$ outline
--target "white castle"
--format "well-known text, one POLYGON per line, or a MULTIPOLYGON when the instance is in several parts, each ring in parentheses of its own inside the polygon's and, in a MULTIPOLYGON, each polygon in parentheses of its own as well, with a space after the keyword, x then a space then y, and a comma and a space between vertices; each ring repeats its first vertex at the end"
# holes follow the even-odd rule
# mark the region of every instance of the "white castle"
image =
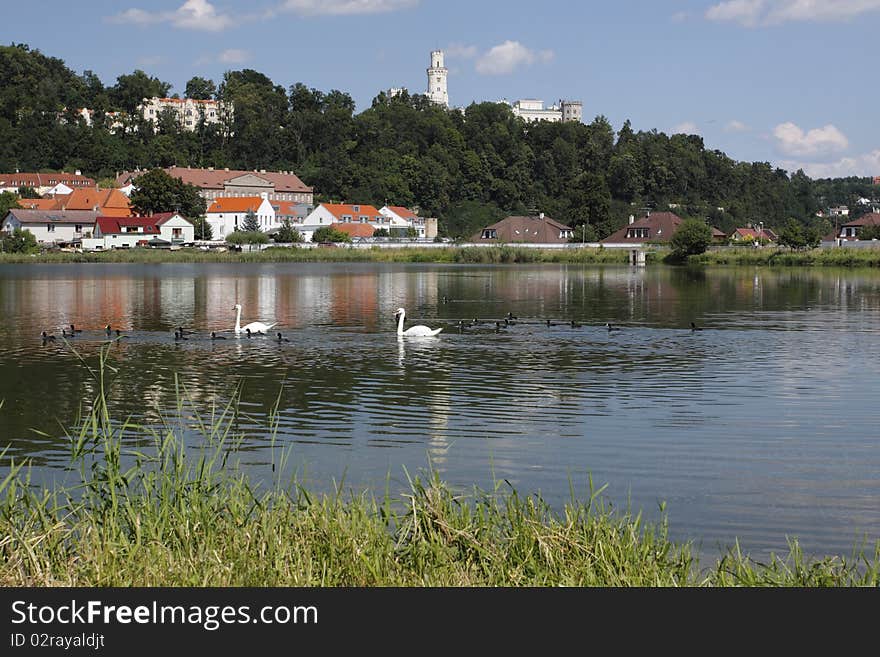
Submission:
POLYGON ((431 65, 427 70, 428 83, 427 86, 427 96, 433 102, 448 108, 449 104, 447 85, 448 70, 444 64, 444 54, 442 50, 436 50, 431 52, 431 65))

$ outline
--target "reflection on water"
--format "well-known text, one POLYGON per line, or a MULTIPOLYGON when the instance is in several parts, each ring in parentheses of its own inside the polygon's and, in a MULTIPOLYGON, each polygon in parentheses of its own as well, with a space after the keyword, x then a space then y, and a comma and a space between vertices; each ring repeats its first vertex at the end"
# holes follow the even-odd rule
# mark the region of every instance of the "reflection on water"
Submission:
POLYGON ((175 420, 178 384, 201 410, 224 405, 241 385, 241 407, 234 423, 245 438, 243 459, 258 474, 272 461, 267 416, 279 402, 277 444, 290 451, 290 469, 312 486, 323 489, 342 479, 351 488, 396 486, 430 462, 452 485, 486 487, 505 478, 521 491, 538 491, 554 504, 586 493, 589 474, 619 508, 628 504, 656 520, 659 502, 667 501, 672 537, 695 540, 709 554, 738 537, 747 551, 786 550, 786 536, 798 536, 808 553, 847 553, 860 538, 880 538, 880 452, 876 400, 880 358, 880 272, 836 271, 538 266, 505 267, 363 264, 259 265, 41 265, 0 267, 0 399, 0 432, 13 457, 31 456, 45 477, 66 461, 65 432, 96 395, 95 384, 72 350, 59 341, 42 344, 40 330, 59 333, 72 322, 84 330, 71 344, 94 367, 107 323, 127 335, 109 349, 116 373, 109 397, 117 414, 153 424, 175 420), (290 343, 269 336, 235 337, 234 303, 242 303, 242 322, 275 320, 290 343), (446 327, 437 338, 400 339, 395 335, 394 309, 407 307, 408 321, 446 327), (173 340, 177 325, 197 331, 185 341, 173 340), (517 318, 508 326, 494 324, 510 313, 517 318), (212 329, 228 339, 210 341, 212 329), (609 334, 605 321, 623 328, 609 334), (691 320, 705 330, 690 332, 691 320))

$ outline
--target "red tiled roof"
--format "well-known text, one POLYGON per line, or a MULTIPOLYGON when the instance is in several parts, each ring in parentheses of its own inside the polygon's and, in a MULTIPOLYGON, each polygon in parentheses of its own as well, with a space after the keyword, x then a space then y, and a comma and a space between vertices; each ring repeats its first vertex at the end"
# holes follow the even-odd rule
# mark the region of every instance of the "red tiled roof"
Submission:
POLYGON ((353 237, 361 238, 366 237, 372 237, 376 228, 370 224, 354 223, 336 223, 331 224, 331 228, 341 231, 353 237))
POLYGON ((357 204, 336 204, 322 203, 321 205, 327 209, 333 216, 340 220, 346 216, 350 217, 350 222, 357 222, 361 216, 367 216, 369 221, 375 221, 377 217, 383 217, 375 207, 371 205, 357 204))
POLYGON ((264 199, 258 196, 253 196, 249 197, 222 197, 214 200, 207 212, 211 213, 226 212, 246 212, 250 210, 257 211, 262 203, 264 199))
MULTIPOLYGON (((242 170, 219 170, 178 167, 167 167, 163 170, 173 177, 181 179, 184 183, 191 184, 202 189, 211 189, 222 190, 228 181, 245 175, 252 175, 272 183, 276 192, 290 192, 311 193, 314 189, 306 185, 292 172, 262 172, 242 170)), ((124 172, 117 177, 117 183, 122 186, 134 180, 140 175, 148 171, 138 171, 134 172, 124 172)))
POLYGON ((407 219, 418 218, 418 215, 411 210, 405 207, 399 206, 387 206, 389 210, 390 210, 402 218, 407 219))
POLYGON ((103 215, 111 216, 131 216, 129 197, 115 189, 80 188, 73 190, 72 194, 55 196, 56 205, 54 209, 73 210, 93 210, 97 208, 97 211, 103 215))
POLYGON ((18 205, 26 209, 49 210, 56 209, 57 200, 53 198, 40 198, 38 199, 21 199, 18 201, 18 205))
POLYGON ((60 172, 58 173, 0 173, 0 187, 30 187, 37 188, 45 186, 50 187, 63 183, 73 187, 95 187, 95 180, 81 175, 60 172))
POLYGON ((600 242, 605 243, 642 243, 648 241, 668 241, 677 230, 683 219, 671 212, 657 212, 641 218, 613 233, 600 242), (648 235, 644 237, 628 237, 630 229, 648 228, 648 235))

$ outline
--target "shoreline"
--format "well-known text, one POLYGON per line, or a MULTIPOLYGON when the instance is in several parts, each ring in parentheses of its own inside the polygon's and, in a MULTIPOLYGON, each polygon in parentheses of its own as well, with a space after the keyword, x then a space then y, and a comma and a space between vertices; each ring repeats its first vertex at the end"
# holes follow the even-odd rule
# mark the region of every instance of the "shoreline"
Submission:
MULTIPOLYGON (((219 252, 190 249, 175 250, 127 249, 99 252, 47 252, 36 254, 0 253, 0 264, 135 263, 253 263, 296 262, 370 262, 480 264, 520 264, 524 263, 595 264, 628 265, 629 250, 624 248, 543 249, 510 245, 495 246, 370 248, 366 249, 346 247, 324 248, 270 247, 260 251, 219 252)), ((755 266, 778 267, 800 266, 815 267, 880 267, 880 246, 860 249, 833 247, 801 252, 769 248, 761 249, 743 248, 717 249, 689 257, 686 263, 668 263, 664 261, 665 250, 647 251, 646 265, 662 264, 696 266, 755 266)))

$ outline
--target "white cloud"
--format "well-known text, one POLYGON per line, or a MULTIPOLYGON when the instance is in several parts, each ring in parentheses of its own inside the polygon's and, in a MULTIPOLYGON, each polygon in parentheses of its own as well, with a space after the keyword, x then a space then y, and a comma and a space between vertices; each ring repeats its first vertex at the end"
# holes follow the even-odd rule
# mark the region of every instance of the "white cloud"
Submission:
POLYGON ((456 43, 452 43, 444 51, 445 55, 451 58, 456 58, 469 59, 474 57, 477 55, 478 51, 477 47, 472 45, 467 45, 456 43))
POLYGON ((686 121, 672 128, 672 134, 699 135, 700 131, 698 127, 694 122, 690 121, 686 121))
POLYGON ((792 122, 786 122, 776 126, 773 132, 777 147, 783 154, 794 157, 816 157, 823 158, 846 149, 849 145, 847 137, 833 125, 829 124, 823 127, 810 130, 806 132, 792 122))
POLYGON ((850 157, 845 157, 831 163, 822 163, 787 160, 781 161, 778 165, 792 173, 802 168, 806 174, 812 178, 827 178, 857 176, 863 177, 880 175, 880 148, 869 153, 850 157))
POLYGON ((220 53, 217 58, 219 62, 230 64, 240 64, 248 61, 251 57, 251 53, 245 50, 239 49, 227 49, 220 53))
POLYGON ((130 8, 115 16, 109 17, 108 21, 114 23, 144 25, 163 23, 168 23, 177 28, 204 31, 221 31, 234 25, 237 21, 228 15, 218 13, 214 6, 207 0, 186 0, 177 10, 151 13, 137 8, 130 8))
POLYGON ((537 62, 545 63, 553 60, 554 54, 551 50, 533 51, 516 41, 507 40, 503 43, 492 48, 478 59, 476 66, 477 72, 488 75, 499 75, 512 73, 519 67, 532 65, 537 62))
POLYGON ((709 8, 705 14, 707 19, 715 21, 732 21, 748 27, 775 25, 792 21, 802 21, 823 22, 848 20, 864 13, 880 10, 880 0, 725 0, 709 8))
POLYGON ((367 14, 391 12, 416 6, 420 0, 285 0, 279 9, 283 11, 288 11, 303 15, 348 15, 367 14))
POLYGON ((725 125, 724 130, 726 132, 746 132, 750 131, 750 127, 744 123, 740 121, 736 120, 731 120, 725 125))

